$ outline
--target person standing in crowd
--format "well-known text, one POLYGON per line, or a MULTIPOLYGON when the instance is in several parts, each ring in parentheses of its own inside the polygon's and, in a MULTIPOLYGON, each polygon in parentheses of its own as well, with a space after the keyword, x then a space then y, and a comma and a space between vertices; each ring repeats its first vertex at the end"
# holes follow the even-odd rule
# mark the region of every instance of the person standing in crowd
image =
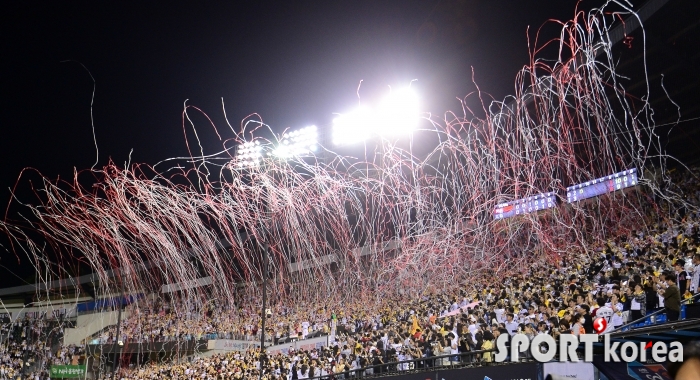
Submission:
POLYGON ((613 317, 615 313, 613 309, 606 305, 605 298, 599 297, 596 302, 599 305, 603 305, 596 309, 596 318, 603 318, 606 322, 606 328, 601 334, 609 333, 613 331, 615 327, 613 323, 613 317))
POLYGON ((618 294, 613 293, 611 297, 610 303, 605 305, 612 309, 614 313, 611 319, 611 322, 613 326, 613 329, 616 329, 624 324, 626 318, 623 316, 624 308, 624 304, 620 302, 618 294))
MULTIPOLYGON (((438 340, 440 344, 438 346, 439 354, 435 356, 440 356, 447 355, 451 353, 451 348, 449 344, 449 341, 445 338, 439 337, 438 340)), ((442 366, 448 366, 449 364, 449 359, 451 358, 446 357, 439 359, 439 365, 442 366)))
MULTIPOLYGON (((486 330, 483 334, 483 341, 481 346, 481 350, 487 351, 493 349, 494 345, 495 338, 494 334, 490 331, 486 330)), ((485 352, 483 355, 483 360, 486 362, 492 362, 492 352, 485 352)))
POLYGON ((448 335, 449 342, 450 346, 450 353, 452 356, 450 357, 450 361, 456 362, 460 360, 459 353, 459 336, 452 332, 451 331, 448 335))
MULTIPOLYGON (((503 305, 503 301, 502 300, 498 300, 495 307, 494 312, 496 318, 495 319, 497 323, 501 323, 505 322, 505 320, 504 316, 506 312, 506 311, 503 305)), ((489 322, 493 324, 493 321, 489 322)))
POLYGON ((590 310, 590 306, 585 304, 581 306, 581 312, 584 319, 583 327, 586 333, 590 334, 594 333, 593 322, 592 316, 591 315, 589 311, 590 310))
POLYGON ((695 254, 692 259, 693 267, 694 265, 693 272, 689 292, 691 296, 695 299, 700 295, 700 254, 695 254))
POLYGON ((639 320, 646 315, 646 294, 643 289, 640 283, 629 284, 633 286, 634 290, 630 296, 631 300, 630 309, 630 322, 639 320))
POLYGON ((571 333, 574 335, 578 336, 586 333, 585 329, 583 326, 585 322, 585 318, 580 314, 575 314, 573 318, 575 322, 571 327, 571 333))
POLYGON ((511 336, 515 335, 517 332, 518 327, 518 323, 514 321, 514 314, 512 313, 508 313, 506 317, 507 321, 505 323, 505 327, 508 332, 511 336))
POLYGON ((676 285, 676 276, 672 273, 667 274, 665 279, 668 286, 664 289, 661 289, 657 292, 664 297, 664 305, 666 309, 666 315, 668 321, 674 321, 678 320, 680 313, 680 308, 681 302, 679 289, 676 285))
POLYGON ((691 278, 685 269, 684 270, 685 265, 685 261, 682 259, 677 259, 674 265, 674 267, 677 277, 677 285, 681 295, 685 295, 690 287, 691 278))
POLYGON ((470 331, 469 331, 467 326, 463 325, 462 328, 462 333, 459 340, 460 344, 459 350, 460 354, 464 354, 470 351, 475 348, 476 344, 470 331))

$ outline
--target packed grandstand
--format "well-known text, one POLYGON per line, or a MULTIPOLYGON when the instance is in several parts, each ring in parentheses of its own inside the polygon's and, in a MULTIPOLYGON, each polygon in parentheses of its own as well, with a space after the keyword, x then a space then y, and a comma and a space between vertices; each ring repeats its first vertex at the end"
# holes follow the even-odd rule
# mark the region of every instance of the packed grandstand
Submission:
POLYGON ((597 9, 562 26, 562 49, 572 49, 554 62, 539 59, 522 70, 516 81, 518 95, 484 108, 485 115, 428 119, 441 144, 423 158, 388 144, 379 163, 334 156, 330 150, 288 161, 261 157, 268 144, 260 139, 245 140, 247 125, 263 126, 248 119, 236 137, 238 151, 184 158, 183 165, 160 171, 146 165, 121 168, 114 164, 77 173, 73 183, 45 179, 35 201, 19 203, 30 217, 0 221, 0 231, 8 237, 15 255, 35 265, 40 280, 29 300, 13 304, 4 298, 0 332, 0 379, 51 379, 53 369, 84 370, 97 379, 338 379, 412 372, 430 368, 494 366, 494 344, 500 335, 514 336, 608 334, 684 319, 686 309, 700 293, 700 168, 673 164, 660 145, 648 96, 624 92, 611 54, 617 15, 637 17, 623 2, 609 2, 619 14, 597 9), (64 279, 63 273, 91 273, 89 283, 64 279), (608 325, 598 331, 593 323, 600 310, 608 325), (90 329, 77 325, 81 318, 93 321, 90 329), (624 188, 612 181, 624 178, 624 188))
MULTIPOLYGON (((538 334, 593 334, 593 318, 598 307, 612 307, 611 331, 631 322, 648 325, 650 321, 639 318, 665 307, 655 322, 663 322, 666 310, 680 310, 680 299, 669 300, 664 298, 668 278, 674 279, 685 304, 700 291, 700 213, 678 208, 671 219, 659 218, 656 213, 647 215, 646 228, 623 236, 610 236, 608 240, 590 247, 591 256, 583 254, 563 258, 560 265, 534 264, 528 273, 503 277, 485 276, 444 289, 428 289, 422 294, 399 294, 378 300, 358 294, 356 301, 336 304, 315 300, 310 302, 278 303, 272 306, 266 334, 268 345, 332 334, 334 338, 325 345, 312 349, 280 351, 264 358, 262 366, 265 379, 300 379, 320 376, 342 378, 365 374, 414 370, 421 367, 453 366, 455 359, 462 364, 481 365, 491 363, 495 339, 502 334, 524 334, 531 339, 538 334), (422 359, 413 363, 393 363, 422 359), (472 356, 464 356, 470 352, 480 352, 472 356)), ((258 300, 243 301, 234 309, 223 310, 212 304, 204 308, 185 309, 182 304, 156 299, 147 307, 140 303, 125 307, 130 314, 122 323, 119 339, 123 343, 137 343, 213 339, 231 339, 259 341, 260 313, 258 300)), ((86 339, 79 345, 61 346, 64 325, 57 320, 25 316, 21 319, 2 324, 2 359, 0 379, 48 379, 50 365, 86 363, 85 347, 89 344, 113 345, 117 339, 114 325, 86 339)), ((125 379, 239 379, 257 377, 261 368, 259 347, 253 346, 247 350, 226 352, 207 357, 176 358, 168 362, 124 363, 118 376, 125 379)), ((700 203, 700 168, 673 176, 690 203, 700 203)))

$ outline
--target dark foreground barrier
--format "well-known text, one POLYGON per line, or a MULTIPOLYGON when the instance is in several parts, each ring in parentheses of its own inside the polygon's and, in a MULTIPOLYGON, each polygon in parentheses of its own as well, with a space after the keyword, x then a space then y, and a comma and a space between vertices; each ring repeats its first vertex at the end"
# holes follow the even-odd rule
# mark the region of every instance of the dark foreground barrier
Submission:
POLYGON ((537 363, 520 363, 516 364, 509 363, 501 365, 490 365, 478 367, 453 369, 436 369, 433 371, 393 376, 387 378, 391 379, 412 380, 457 380, 472 379, 481 380, 487 378, 493 380, 511 380, 516 379, 521 380, 536 380, 538 377, 538 367, 537 363))
POLYGON ((381 378, 399 380, 455 380, 472 379, 511 380, 515 379, 522 380, 537 380, 539 371, 538 363, 533 362, 521 363, 502 363, 483 362, 479 360, 482 353, 494 351, 478 351, 466 353, 459 355, 449 355, 415 359, 408 361, 396 362, 364 367, 363 369, 308 378, 311 380, 332 380, 381 378))

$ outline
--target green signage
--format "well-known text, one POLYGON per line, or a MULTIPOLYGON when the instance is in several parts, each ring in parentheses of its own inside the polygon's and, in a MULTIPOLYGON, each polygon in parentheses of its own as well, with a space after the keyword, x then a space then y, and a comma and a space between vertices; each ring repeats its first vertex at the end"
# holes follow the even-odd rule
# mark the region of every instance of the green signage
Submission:
POLYGON ((52 365, 50 369, 50 378, 84 378, 86 375, 86 365, 52 365))

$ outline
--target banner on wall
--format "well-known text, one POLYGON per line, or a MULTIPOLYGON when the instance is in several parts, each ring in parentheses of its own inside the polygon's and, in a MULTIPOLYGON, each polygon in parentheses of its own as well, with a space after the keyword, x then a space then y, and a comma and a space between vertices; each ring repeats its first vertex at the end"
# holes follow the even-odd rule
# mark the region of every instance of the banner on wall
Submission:
POLYGON ((50 378, 84 378, 86 375, 86 365, 52 365, 50 369, 50 378))
MULTIPOLYGON (((279 353, 288 353, 290 349, 297 350, 305 350, 320 349, 328 345, 328 336, 323 336, 315 338, 306 339, 268 347, 265 349, 268 353, 273 355, 279 353)), ((218 339, 216 340, 208 340, 207 345, 209 350, 242 351, 244 351, 252 347, 259 347, 259 342, 236 340, 226 340, 218 339)))
POLYGON ((649 379, 664 380, 672 380, 668 373, 664 365, 660 364, 644 364, 636 362, 632 363, 628 363, 627 368, 629 376, 637 380, 645 380, 649 379))
POLYGON ((552 375, 552 380, 595 380, 595 368, 593 363, 579 362, 549 362, 543 364, 543 378, 547 378, 547 375, 552 375))
POLYGON ((667 370, 663 364, 657 363, 653 364, 649 363, 632 362, 628 363, 622 362, 615 362, 609 363, 604 361, 602 356, 596 355, 593 359, 593 363, 598 369, 602 373, 611 380, 645 380, 649 379, 660 380, 671 380, 667 370))
POLYGON ((231 340, 218 339, 216 340, 209 340, 207 346, 209 350, 216 350, 239 351, 245 351, 252 347, 259 347, 260 343, 251 341, 231 340))
POLYGON ((296 351, 301 350, 305 350, 320 349, 328 345, 328 336, 323 336, 315 338, 307 339, 269 347, 267 350, 268 353, 273 355, 278 353, 282 353, 287 354, 291 348, 296 351))

